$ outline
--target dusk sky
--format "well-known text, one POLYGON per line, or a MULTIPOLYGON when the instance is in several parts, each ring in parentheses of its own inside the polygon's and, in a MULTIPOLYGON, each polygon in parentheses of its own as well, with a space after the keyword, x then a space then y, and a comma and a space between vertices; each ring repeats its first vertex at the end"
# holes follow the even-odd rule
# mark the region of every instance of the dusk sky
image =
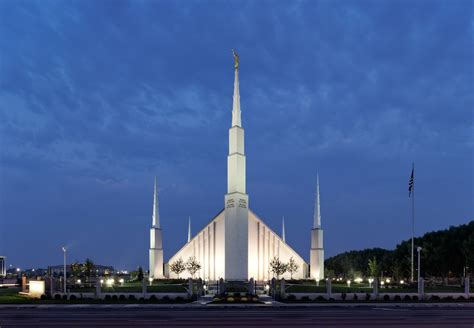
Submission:
POLYGON ((416 235, 474 220, 474 69, 473 65, 474 13, 473 1, 91 1, 0 1, 0 255, 8 256, 7 263, 23 267, 44 267, 62 263, 61 245, 69 246, 69 261, 89 259, 121 269, 148 268, 149 229, 151 225, 154 174, 158 177, 165 261, 186 242, 188 216, 192 216, 192 229, 195 234, 224 207, 227 179, 228 130, 231 124, 233 81, 232 47, 240 54, 240 94, 247 160, 247 187, 250 208, 278 233, 285 215, 287 242, 304 258, 308 260, 317 171, 320 175, 322 224, 325 235, 326 258, 347 250, 375 247, 391 248, 411 235, 411 212, 407 181, 415 161, 416 235))

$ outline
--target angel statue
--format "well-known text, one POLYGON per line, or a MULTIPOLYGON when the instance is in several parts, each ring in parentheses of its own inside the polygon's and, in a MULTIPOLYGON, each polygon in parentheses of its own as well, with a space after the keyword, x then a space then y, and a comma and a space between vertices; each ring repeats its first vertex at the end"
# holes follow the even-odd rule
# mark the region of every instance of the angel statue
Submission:
POLYGON ((238 69, 239 65, 239 57, 237 53, 233 48, 232 51, 234 59, 234 68, 237 69, 238 69))

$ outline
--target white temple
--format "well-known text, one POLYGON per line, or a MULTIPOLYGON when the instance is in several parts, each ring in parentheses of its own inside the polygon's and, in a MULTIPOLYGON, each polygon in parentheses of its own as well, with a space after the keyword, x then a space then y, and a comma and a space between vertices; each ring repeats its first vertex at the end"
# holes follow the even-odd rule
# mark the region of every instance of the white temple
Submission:
MULTIPOLYGON (((234 87, 232 117, 232 124, 229 130, 229 148, 227 178, 227 193, 224 200, 224 208, 203 228, 195 235, 191 237, 191 224, 189 218, 188 229, 188 242, 175 254, 171 256, 167 264, 163 265, 162 237, 159 221, 157 192, 155 183, 155 194, 153 212, 153 225, 151 229, 150 256, 150 277, 157 278, 165 276, 169 278, 177 278, 177 274, 169 270, 169 264, 181 259, 185 261, 194 256, 201 266, 195 277, 210 280, 216 280, 220 279, 245 281, 251 278, 258 281, 270 279, 274 276, 270 269, 270 261, 275 257, 286 263, 293 258, 300 268, 293 275, 293 279, 303 279, 309 277, 309 267, 302 257, 285 242, 284 218, 282 224, 282 237, 267 226, 264 221, 249 209, 249 196, 246 192, 246 161, 244 143, 244 130, 242 126, 241 117, 239 85, 239 57, 234 51, 234 87)), ((317 189, 315 220, 313 225, 310 257, 311 261, 311 277, 320 279, 324 278, 322 239, 322 234, 319 210, 319 183, 317 189)), ((179 275, 185 278, 191 275, 185 271, 179 275)), ((285 273, 281 278, 290 279, 290 273, 285 273)))

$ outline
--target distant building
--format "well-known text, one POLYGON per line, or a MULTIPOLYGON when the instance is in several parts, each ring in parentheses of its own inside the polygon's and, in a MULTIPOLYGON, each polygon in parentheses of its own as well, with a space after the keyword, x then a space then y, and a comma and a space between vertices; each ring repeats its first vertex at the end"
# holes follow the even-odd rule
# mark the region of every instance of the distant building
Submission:
POLYGON ((6 275, 6 257, 4 256, 0 256, 0 277, 5 277, 6 275))
MULTIPOLYGON (((108 266, 94 264, 94 271, 90 274, 93 276, 98 275, 96 276, 101 276, 113 274, 114 270, 113 266, 108 266)), ((55 266, 50 266, 48 267, 48 271, 52 276, 62 275, 63 273, 64 266, 62 265, 57 265, 55 266)), ((66 265, 66 270, 67 274, 71 274, 72 270, 70 265, 66 265)))

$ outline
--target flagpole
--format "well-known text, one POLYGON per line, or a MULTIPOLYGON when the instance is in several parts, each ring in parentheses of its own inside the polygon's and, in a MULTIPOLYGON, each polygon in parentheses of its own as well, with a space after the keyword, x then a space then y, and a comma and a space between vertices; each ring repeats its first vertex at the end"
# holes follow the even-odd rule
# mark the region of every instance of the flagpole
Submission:
POLYGON ((412 231, 411 250, 411 282, 414 282, 414 244, 415 224, 415 218, 414 205, 415 197, 414 178, 414 162, 412 165, 413 178, 412 195, 412 231))

